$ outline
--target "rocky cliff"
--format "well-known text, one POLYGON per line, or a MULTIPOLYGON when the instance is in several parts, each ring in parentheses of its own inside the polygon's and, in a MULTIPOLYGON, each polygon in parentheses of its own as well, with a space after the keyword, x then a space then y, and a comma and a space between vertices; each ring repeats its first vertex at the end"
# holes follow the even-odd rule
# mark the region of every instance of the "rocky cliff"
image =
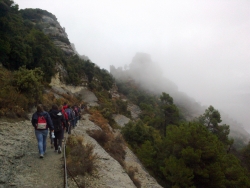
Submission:
POLYGON ((39 26, 41 27, 43 32, 47 35, 51 37, 55 45, 62 49, 67 55, 74 55, 75 53, 75 52, 70 43, 69 44, 68 36, 64 28, 61 27, 58 21, 48 16, 44 15, 42 15, 42 17, 41 22, 38 22, 39 26))
POLYGON ((65 30, 66 29, 62 27, 57 20, 56 16, 50 13, 45 10, 37 9, 25 9, 20 11, 24 19, 27 20, 31 21, 37 28, 41 30, 53 40, 54 44, 60 48, 68 55, 72 55, 76 54, 69 41, 68 36, 65 30))

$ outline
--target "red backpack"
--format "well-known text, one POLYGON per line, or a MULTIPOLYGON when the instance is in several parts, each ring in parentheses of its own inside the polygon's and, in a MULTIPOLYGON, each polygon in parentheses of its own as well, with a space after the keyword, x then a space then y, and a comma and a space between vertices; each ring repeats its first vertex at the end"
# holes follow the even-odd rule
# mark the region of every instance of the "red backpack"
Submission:
POLYGON ((38 116, 37 130, 38 129, 46 129, 47 127, 47 122, 45 117, 43 116, 38 116))
POLYGON ((68 120, 68 114, 66 113, 64 109, 61 110, 63 115, 64 115, 65 120, 68 120))

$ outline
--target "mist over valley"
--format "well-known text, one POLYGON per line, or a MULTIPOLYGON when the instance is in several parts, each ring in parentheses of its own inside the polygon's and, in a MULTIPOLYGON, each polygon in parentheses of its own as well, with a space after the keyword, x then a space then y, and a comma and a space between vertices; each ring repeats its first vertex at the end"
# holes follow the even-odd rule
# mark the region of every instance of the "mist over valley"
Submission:
MULTIPOLYGON (((224 97, 222 102, 218 100, 221 96, 220 97, 218 93, 218 97, 214 96, 214 103, 208 104, 203 104, 197 101, 195 98, 184 92, 179 90, 178 86, 164 75, 159 65, 153 61, 150 55, 145 53, 137 53, 133 58, 130 64, 124 67, 120 67, 110 66, 110 73, 114 76, 116 80, 128 80, 130 79, 135 80, 136 83, 146 90, 144 91, 154 94, 159 95, 163 92, 169 93, 173 98, 175 103, 181 110, 183 114, 187 120, 192 120, 203 114, 210 104, 221 113, 222 119, 222 123, 230 125, 231 131, 238 131, 247 136, 250 134, 245 132, 246 129, 243 124, 236 119, 243 111, 239 110, 235 110, 235 113, 230 113, 234 111, 229 110, 231 102, 229 105, 224 104, 224 106, 222 105, 225 100, 227 96, 224 97)), ((241 107, 237 105, 233 108, 238 108, 241 107)), ((231 101, 237 104, 235 99, 231 101)), ((204 87, 200 89, 205 90, 204 87)))

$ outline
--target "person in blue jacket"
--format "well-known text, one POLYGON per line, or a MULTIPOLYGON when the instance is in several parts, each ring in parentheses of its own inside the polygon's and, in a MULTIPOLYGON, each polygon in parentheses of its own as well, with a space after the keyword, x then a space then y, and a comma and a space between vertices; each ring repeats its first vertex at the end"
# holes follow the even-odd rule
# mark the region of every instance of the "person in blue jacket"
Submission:
POLYGON ((37 107, 37 111, 32 115, 32 119, 31 122, 33 126, 35 129, 35 134, 38 142, 38 146, 40 157, 41 158, 43 158, 46 151, 46 141, 48 133, 48 127, 52 133, 53 131, 54 133, 54 127, 50 116, 48 112, 44 111, 43 107, 40 103, 37 107))

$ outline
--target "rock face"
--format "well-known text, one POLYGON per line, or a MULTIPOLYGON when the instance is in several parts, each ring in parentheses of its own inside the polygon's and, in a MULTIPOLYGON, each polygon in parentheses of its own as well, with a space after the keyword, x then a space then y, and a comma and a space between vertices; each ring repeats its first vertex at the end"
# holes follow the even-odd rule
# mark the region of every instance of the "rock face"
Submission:
POLYGON ((83 101, 89 106, 98 106, 98 100, 94 93, 88 90, 86 87, 82 86, 73 86, 67 85, 61 82, 59 77, 59 73, 57 73, 51 80, 51 81, 50 85, 53 91, 58 94, 54 94, 56 98, 57 97, 60 98, 60 94, 70 94, 68 95, 74 94, 80 96, 83 101))
POLYGON ((42 30, 45 34, 51 37, 55 45, 62 49, 67 55, 74 55, 75 53, 75 52, 70 43, 68 39, 68 37, 65 31, 65 28, 62 28, 58 22, 58 21, 53 18, 46 15, 42 15, 42 19, 37 23, 42 30))
POLYGON ((94 93, 85 88, 86 89, 82 89, 82 90, 76 93, 80 96, 81 96, 81 97, 84 101, 84 102, 88 104, 88 106, 98 106, 99 104, 98 105, 98 100, 94 93))
POLYGON ((110 93, 113 99, 114 98, 120 98, 120 94, 118 92, 118 86, 117 88, 116 84, 113 84, 112 88, 110 89, 110 93))
POLYGON ((129 103, 127 109, 127 110, 131 112, 132 119, 136 119, 135 120, 139 118, 139 114, 141 113, 141 109, 139 108, 140 107, 131 103, 129 103))
POLYGON ((63 29, 57 21, 52 18, 48 16, 42 16, 42 23, 48 27, 43 28, 43 32, 48 35, 55 36, 63 37, 66 38, 68 37, 65 31, 65 29, 63 29))
POLYGON ((124 127, 126 123, 127 124, 130 120, 130 119, 123 115, 119 114, 115 114, 112 116, 114 120, 119 126, 124 127))
POLYGON ((141 183, 141 187, 144 188, 163 188, 157 182, 147 171, 143 166, 140 161, 132 151, 127 147, 126 148, 126 155, 125 159, 126 165, 134 168, 138 170, 137 174, 136 172, 136 177, 141 183))

